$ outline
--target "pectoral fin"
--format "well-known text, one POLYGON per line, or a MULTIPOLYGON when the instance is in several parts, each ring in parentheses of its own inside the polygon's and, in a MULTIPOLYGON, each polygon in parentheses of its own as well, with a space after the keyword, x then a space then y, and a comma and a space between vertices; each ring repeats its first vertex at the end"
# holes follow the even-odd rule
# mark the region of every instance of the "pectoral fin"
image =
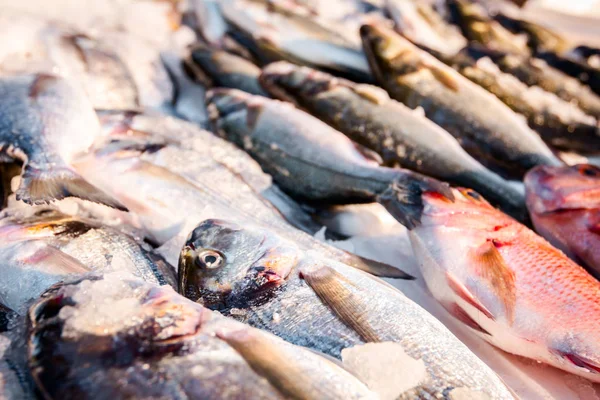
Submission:
POLYGON ((456 79, 451 72, 441 68, 435 65, 427 63, 423 63, 423 67, 429 70, 436 80, 437 80, 449 89, 457 93, 459 89, 458 83, 456 79))
POLYGON ((365 303, 364 299, 368 298, 369 293, 357 293, 357 288, 345 277, 332 268, 325 266, 312 266, 307 268, 303 268, 300 272, 301 276, 320 298, 345 324, 358 333, 361 338, 367 342, 378 342, 382 340, 368 320, 368 315, 369 311, 365 303))
POLYGON ((413 280, 416 278, 400 269, 385 263, 362 257, 345 251, 343 262, 354 268, 367 272, 375 276, 386 278, 391 278, 409 280, 413 280))

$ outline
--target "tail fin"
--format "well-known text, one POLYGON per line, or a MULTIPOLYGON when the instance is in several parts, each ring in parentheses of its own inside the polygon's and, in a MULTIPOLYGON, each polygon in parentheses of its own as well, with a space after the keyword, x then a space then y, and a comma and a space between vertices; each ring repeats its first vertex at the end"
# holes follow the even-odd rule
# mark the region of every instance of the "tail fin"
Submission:
POLYGON ((454 197, 448 184, 420 174, 408 171, 399 171, 399 175, 390 185, 386 190, 377 197, 377 201, 385 207, 389 213, 401 223, 409 229, 411 229, 419 225, 423 209, 422 194, 426 192, 433 192, 445 197, 453 202, 454 197))
POLYGON ((16 193, 16 198, 28 204, 47 204, 55 200, 59 200, 68 197, 76 197, 109 206, 120 210, 127 211, 127 208, 115 199, 106 194, 86 181, 79 175, 68 167, 58 166, 51 169, 38 169, 26 164, 21 178, 21 182, 19 188, 16 193))

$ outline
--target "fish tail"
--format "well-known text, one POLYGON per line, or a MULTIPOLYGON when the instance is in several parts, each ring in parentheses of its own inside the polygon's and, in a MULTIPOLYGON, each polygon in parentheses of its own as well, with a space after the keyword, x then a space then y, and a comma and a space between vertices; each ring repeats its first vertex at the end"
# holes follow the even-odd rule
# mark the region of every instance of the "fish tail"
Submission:
POLYGON ((426 192, 431 193, 435 193, 446 198, 451 201, 455 200, 450 187, 447 183, 409 171, 399 171, 399 175, 392 182, 387 189, 377 196, 377 201, 385 207, 389 213, 408 229, 412 229, 420 224, 421 217, 424 207, 422 196, 426 192))
POLYGON ((86 181, 73 170, 65 166, 57 166, 37 168, 28 163, 24 167, 20 185, 16 193, 16 198, 28 204, 47 204, 55 200, 59 200, 68 197, 76 197, 109 206, 120 210, 127 211, 127 208, 115 199, 106 194, 86 181))

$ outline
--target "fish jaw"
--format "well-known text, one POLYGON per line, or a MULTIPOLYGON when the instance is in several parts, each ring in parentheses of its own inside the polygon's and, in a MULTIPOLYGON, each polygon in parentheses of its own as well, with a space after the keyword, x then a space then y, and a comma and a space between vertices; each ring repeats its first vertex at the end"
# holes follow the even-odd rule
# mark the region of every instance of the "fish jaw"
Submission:
POLYGON ((545 363, 596 382, 600 382, 600 351, 596 321, 600 320, 600 284, 582 269, 546 242, 510 218, 490 220, 492 212, 500 213, 487 206, 469 218, 468 210, 454 209, 447 214, 427 202, 422 224, 410 231, 411 243, 428 288, 436 299, 457 319, 486 341, 505 351, 545 363), (477 263, 474 256, 491 239, 505 266, 501 276, 488 273, 483 263, 477 263), (510 291, 498 290, 508 283, 510 291), (487 218, 488 226, 483 223, 487 218))

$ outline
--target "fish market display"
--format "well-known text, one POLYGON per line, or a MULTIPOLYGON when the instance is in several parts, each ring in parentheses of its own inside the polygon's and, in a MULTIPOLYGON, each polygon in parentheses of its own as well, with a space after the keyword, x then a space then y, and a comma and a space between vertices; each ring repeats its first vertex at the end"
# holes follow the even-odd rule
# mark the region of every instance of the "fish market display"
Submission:
MULTIPOLYGON (((181 255, 179 268, 180 290, 188 296, 241 321, 271 332, 290 342, 308 347, 346 361, 353 356, 366 357, 368 348, 381 347, 382 351, 393 351, 398 358, 388 368, 397 368, 406 372, 416 360, 421 360, 422 376, 394 383, 397 389, 396 398, 435 398, 448 393, 473 398, 479 396, 494 399, 510 399, 511 395, 497 377, 437 321, 396 290, 370 276, 314 254, 307 254, 294 244, 264 229, 242 226, 223 220, 206 220, 191 233, 181 255), (449 371, 444 367, 449 363, 455 367, 449 371), (437 349, 445 348, 444 354, 437 349)), ((354 374, 361 378, 360 372, 354 374)))
POLYGON ((46 399, 80 398, 186 398, 209 399, 238 399, 250 393, 257 398, 268 399, 302 398, 311 399, 376 399, 376 395, 350 373, 334 363, 306 349, 292 345, 268 334, 228 319, 180 296, 170 288, 158 287, 132 278, 118 279, 110 275, 55 287, 46 293, 31 308, 28 316, 30 329, 28 352, 30 366, 34 379, 46 399))
POLYGON ((573 259, 585 266, 596 277, 600 276, 600 256, 598 252, 600 241, 600 198, 598 194, 600 187, 600 169, 591 165, 575 165, 577 166, 559 168, 539 167, 532 170, 526 175, 527 204, 537 231, 555 246, 563 251, 573 259))
POLYGON ((421 107, 425 111, 425 115, 456 137, 464 148, 481 162, 514 177, 522 177, 529 168, 538 165, 560 165, 561 163, 535 132, 531 130, 523 120, 493 95, 426 53, 386 27, 365 24, 361 29, 365 49, 375 76, 392 97, 411 108, 421 107))
POLYGON ((264 69, 260 79, 263 84, 273 95, 296 104, 345 134, 354 141, 376 152, 388 166, 397 164, 406 168, 456 184, 472 187, 480 191, 506 211, 523 219, 524 199, 522 192, 502 178, 485 168, 464 151, 451 135, 419 113, 389 98, 386 92, 377 87, 349 82, 305 67, 297 67, 284 62, 272 64, 264 69))
POLYGON ((600 83, 599 14, 573 3, 578 15, 546 10, 537 1, 426 0, 0 0, 0 398, 12 400, 230 399, 385 400, 599 400, 600 396, 600 190, 600 83))
POLYGON ((425 210, 421 218, 421 224, 410 231, 411 242, 426 282, 432 293, 450 313, 488 341, 506 351, 537 360, 585 377, 600 383, 600 332, 597 328, 600 321, 600 283, 558 249, 530 230, 492 207, 476 192, 466 189, 454 189, 454 202, 436 195, 424 194, 425 210))

